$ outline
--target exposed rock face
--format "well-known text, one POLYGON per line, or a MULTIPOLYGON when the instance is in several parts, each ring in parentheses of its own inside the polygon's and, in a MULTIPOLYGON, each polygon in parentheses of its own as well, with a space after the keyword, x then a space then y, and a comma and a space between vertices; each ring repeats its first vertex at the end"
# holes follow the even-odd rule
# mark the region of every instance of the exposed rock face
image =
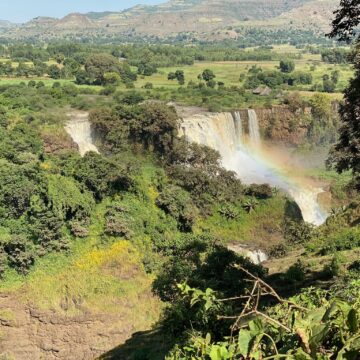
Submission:
POLYGON ((23 304, 12 295, 1 294, 0 299, 0 358, 5 355, 5 359, 20 360, 92 360, 116 346, 125 342, 131 335, 139 329, 134 328, 129 319, 125 319, 120 310, 118 314, 89 314, 85 312, 81 315, 73 317, 58 314, 54 311, 40 311, 29 305, 23 304))
MULTIPOLYGON (((264 138, 268 140, 289 145, 298 145, 304 142, 308 134, 308 126, 302 120, 302 115, 310 114, 311 110, 307 109, 293 113, 287 106, 275 106, 269 109, 261 108, 263 109, 256 109, 256 113, 258 118, 260 128, 264 138)), ((248 122, 248 110, 240 110, 241 117, 246 125, 248 122)))
POLYGON ((50 133, 50 132, 42 134, 42 138, 44 142, 44 149, 47 154, 56 154, 60 153, 65 150, 77 150, 78 148, 77 144, 73 141, 69 135, 64 132, 66 131, 59 133, 50 133))

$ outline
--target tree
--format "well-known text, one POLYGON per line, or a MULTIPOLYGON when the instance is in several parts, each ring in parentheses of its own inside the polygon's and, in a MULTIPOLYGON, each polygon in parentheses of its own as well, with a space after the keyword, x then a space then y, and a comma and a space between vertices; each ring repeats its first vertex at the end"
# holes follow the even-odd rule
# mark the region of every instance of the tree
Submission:
POLYGON ((49 66, 48 71, 48 75, 53 79, 60 79, 61 77, 61 70, 57 65, 53 64, 54 65, 49 66))
POLYGON ((334 83, 330 80, 323 80, 323 88, 324 92, 331 93, 333 93, 335 91, 335 87, 336 87, 334 83))
POLYGON ((60 64, 64 62, 65 58, 64 54, 60 53, 59 53, 55 55, 54 58, 58 64, 60 64))
POLYGON ((138 142, 142 142, 146 148, 152 147, 161 156, 165 156, 171 149, 175 138, 177 134, 178 124, 178 117, 174 109, 164 105, 153 103, 142 107, 142 113, 140 114, 135 126, 132 127, 132 135, 138 142))
POLYGON ((88 73, 87 72, 83 70, 79 70, 76 74, 76 84, 80 85, 84 85, 89 84, 91 83, 91 79, 88 77, 88 73))
POLYGON ((360 0, 341 0, 339 9, 337 9, 334 13, 336 16, 332 23, 332 32, 328 35, 333 38, 337 37, 341 40, 345 41, 349 41, 355 36, 357 28, 360 23, 360 0))
POLYGON ((178 80, 178 81, 180 85, 184 85, 185 81, 184 71, 182 70, 176 70, 176 72, 170 72, 168 75, 168 80, 178 80))
POLYGON ((103 85, 105 82, 104 74, 108 73, 116 73, 120 74, 120 64, 118 60, 111 55, 107 54, 95 54, 87 59, 85 66, 85 70, 89 79, 93 79, 94 84, 103 85))
POLYGON ((334 70, 331 74, 331 81, 335 84, 337 84, 339 80, 340 76, 340 74, 339 70, 334 70))
POLYGON ((214 79, 215 79, 216 76, 213 71, 209 69, 206 69, 202 72, 201 76, 204 81, 208 82, 214 79))
POLYGON ((284 60, 280 61, 280 68, 281 72, 286 73, 290 73, 295 70, 295 63, 293 61, 289 60, 284 60))
POLYGON ((176 78, 176 76, 174 72, 170 72, 168 75, 167 79, 170 80, 175 80, 176 78))
POLYGON ((81 159, 76 164, 71 170, 75 179, 86 186, 94 195, 97 200, 103 199, 105 195, 110 195, 118 191, 130 189, 133 185, 133 181, 131 177, 130 170, 126 164, 123 166, 100 155, 93 152, 89 152, 81 159))
POLYGON ((175 76, 178 81, 180 85, 184 85, 185 81, 184 71, 180 70, 178 70, 175 72, 175 76))
POLYGON ((331 116, 331 100, 329 96, 330 95, 322 94, 316 94, 310 99, 310 103, 312 108, 312 113, 315 119, 319 121, 324 122, 326 123, 327 121, 331 116))
POLYGON ((121 79, 119 74, 115 72, 109 72, 104 74, 104 84, 107 85, 117 85, 119 84, 121 79))
MULTIPOLYGON (((355 70, 355 76, 351 81, 344 94, 344 101, 340 106, 340 116, 342 125, 339 131, 339 138, 338 142, 332 149, 327 163, 329 167, 333 167, 340 173, 349 170, 353 172, 355 187, 360 191, 360 117, 359 113, 360 101, 360 44, 358 39, 352 59, 355 70)), ((336 12, 336 17, 333 23, 333 30, 330 35, 345 40, 350 40, 355 34, 355 30, 360 22, 360 0, 341 0, 340 7, 336 12)))
POLYGON ((196 208, 192 204, 190 195, 185 191, 179 187, 172 185, 165 187, 165 188, 157 199, 156 202, 157 206, 163 210, 168 214, 177 220, 178 224, 180 230, 186 232, 191 231, 196 217, 196 208))

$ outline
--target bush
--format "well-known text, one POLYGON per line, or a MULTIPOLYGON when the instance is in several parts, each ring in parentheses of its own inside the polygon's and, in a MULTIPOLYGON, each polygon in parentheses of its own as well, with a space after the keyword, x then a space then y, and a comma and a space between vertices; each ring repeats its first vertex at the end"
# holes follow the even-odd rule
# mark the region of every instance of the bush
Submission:
POLYGON ((115 207, 107 211, 105 215, 106 221, 105 229, 105 233, 112 236, 118 236, 123 237, 129 240, 133 234, 129 228, 128 222, 125 216, 126 210, 118 207, 115 207))
POLYGON ((144 86, 145 89, 153 89, 153 84, 151 82, 147 82, 144 86))
POLYGON ((324 272, 324 275, 330 278, 332 278, 337 276, 340 274, 341 264, 341 259, 338 255, 334 255, 332 259, 330 264, 325 265, 323 272, 324 272))
POLYGON ((270 185, 266 184, 252 184, 247 188, 246 193, 246 195, 253 196, 257 198, 258 199, 267 199, 272 197, 273 195, 273 191, 270 185))
POLYGON ((285 280, 293 284, 298 283, 302 283, 305 279, 305 268, 303 264, 299 259, 296 263, 289 268, 284 275, 285 280))
POLYGON ((348 266, 348 270, 352 272, 354 272, 360 274, 360 260, 357 260, 355 261, 351 264, 348 266))
POLYGON ((272 258, 282 258, 286 256, 288 251, 288 249, 286 245, 284 244, 279 244, 271 247, 269 251, 269 256, 272 258))
POLYGON ((289 245, 300 245, 308 243, 313 238, 314 232, 314 226, 303 221, 298 221, 286 220, 284 226, 284 237, 289 245))
POLYGON ((281 72, 286 73, 290 73, 295 70, 295 65, 294 61, 288 60, 281 60, 280 63, 280 68, 281 72))
POLYGON ((179 187, 172 185, 167 185, 164 189, 159 196, 156 201, 157 206, 163 210, 168 214, 177 220, 178 224, 180 230, 187 232, 191 230, 196 218, 197 209, 192 203, 190 195, 185 191, 179 187))
POLYGON ((9 265, 17 270, 20 274, 26 274, 31 266, 34 264, 35 260, 34 250, 32 249, 30 241, 25 237, 21 235, 13 235, 10 241, 4 245, 4 251, 7 252, 9 265))
POLYGON ((222 208, 219 209, 219 213, 228 220, 233 220, 238 218, 239 216, 239 212, 237 208, 231 204, 226 204, 220 207, 222 208))

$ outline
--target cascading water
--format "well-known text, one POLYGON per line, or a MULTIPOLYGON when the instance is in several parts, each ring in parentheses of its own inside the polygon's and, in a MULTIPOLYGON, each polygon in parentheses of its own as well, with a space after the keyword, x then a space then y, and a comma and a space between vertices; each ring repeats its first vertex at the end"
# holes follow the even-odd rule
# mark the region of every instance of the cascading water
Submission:
POLYGON ((252 147, 259 149, 261 146, 261 140, 257 115, 255 111, 256 110, 250 109, 248 110, 249 124, 249 129, 250 143, 252 147))
POLYGON ((99 153, 98 149, 94 144, 92 137, 91 125, 89 121, 89 114, 85 112, 72 112, 67 114, 70 119, 67 123, 65 127, 66 132, 70 135, 74 142, 78 145, 79 149, 80 155, 83 156, 88 152, 92 151, 98 153, 99 153))
POLYGON ((234 114, 234 119, 235 129, 237 136, 237 140, 238 144, 240 144, 242 143, 243 135, 243 128, 242 121, 241 117, 240 112, 236 111, 234 114))
POLYGON ((235 113, 233 118, 232 113, 214 113, 200 114, 184 119, 181 127, 183 134, 188 140, 206 145, 219 151, 222 157, 223 166, 228 169, 235 171, 243 182, 248 184, 255 183, 259 184, 266 183, 283 190, 293 197, 301 209, 304 220, 315 225, 320 225, 326 220, 326 216, 322 211, 317 199, 318 195, 323 190, 307 187, 285 176, 284 172, 278 169, 265 158, 261 151, 261 140, 258 121, 255 110, 249 110, 249 145, 243 141, 243 128, 240 113, 235 113))

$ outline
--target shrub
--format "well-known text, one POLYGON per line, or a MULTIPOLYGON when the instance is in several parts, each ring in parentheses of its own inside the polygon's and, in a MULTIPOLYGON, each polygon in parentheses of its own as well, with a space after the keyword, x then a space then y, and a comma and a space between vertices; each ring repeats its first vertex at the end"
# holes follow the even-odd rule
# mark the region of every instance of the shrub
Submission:
POLYGON ((302 283, 305 279, 305 268, 303 264, 299 259, 297 262, 288 269, 284 275, 286 281, 287 281, 293 284, 298 283, 302 283))
POLYGON ((180 231, 191 231, 191 230, 196 218, 197 209, 192 203, 189 193, 177 186, 170 185, 165 187, 161 194, 159 196, 156 201, 157 206, 163 210, 168 214, 177 220, 179 227, 180 231))
POLYGON ((239 216, 239 212, 237 208, 231 204, 226 204, 220 207, 222 208, 219 209, 219 213, 228 220, 233 220, 238 218, 239 216))
POLYGON ((314 226, 303 221, 298 221, 286 220, 284 226, 284 236, 288 244, 292 245, 296 245, 308 243, 312 239, 314 232, 314 226))
POLYGON ((273 246, 272 246, 269 251, 269 256, 272 258, 282 258, 286 256, 288 251, 288 249, 286 245, 284 244, 278 244, 273 246))
POLYGON ((325 265, 324 269, 323 271, 325 276, 327 276, 331 278, 338 276, 340 272, 342 259, 338 255, 334 255, 330 263, 330 264, 325 265))
POLYGON ((246 195, 253 196, 257 198, 258 199, 267 199, 272 197, 273 196, 273 192, 271 186, 267 184, 252 184, 247 188, 246 193, 246 195))
POLYGON ((145 89, 153 89, 153 84, 151 82, 147 82, 144 86, 145 89))
POLYGON ((123 237, 129 240, 133 234, 129 228, 128 222, 125 216, 125 210, 116 207, 111 209, 107 212, 105 216, 106 218, 105 233, 112 236, 118 236, 123 237))
POLYGON ((35 260, 34 252, 32 248, 31 249, 31 244, 27 238, 21 235, 13 235, 10 241, 4 245, 4 250, 8 256, 9 265, 17 270, 19 273, 26 274, 31 266, 34 264, 35 260))

